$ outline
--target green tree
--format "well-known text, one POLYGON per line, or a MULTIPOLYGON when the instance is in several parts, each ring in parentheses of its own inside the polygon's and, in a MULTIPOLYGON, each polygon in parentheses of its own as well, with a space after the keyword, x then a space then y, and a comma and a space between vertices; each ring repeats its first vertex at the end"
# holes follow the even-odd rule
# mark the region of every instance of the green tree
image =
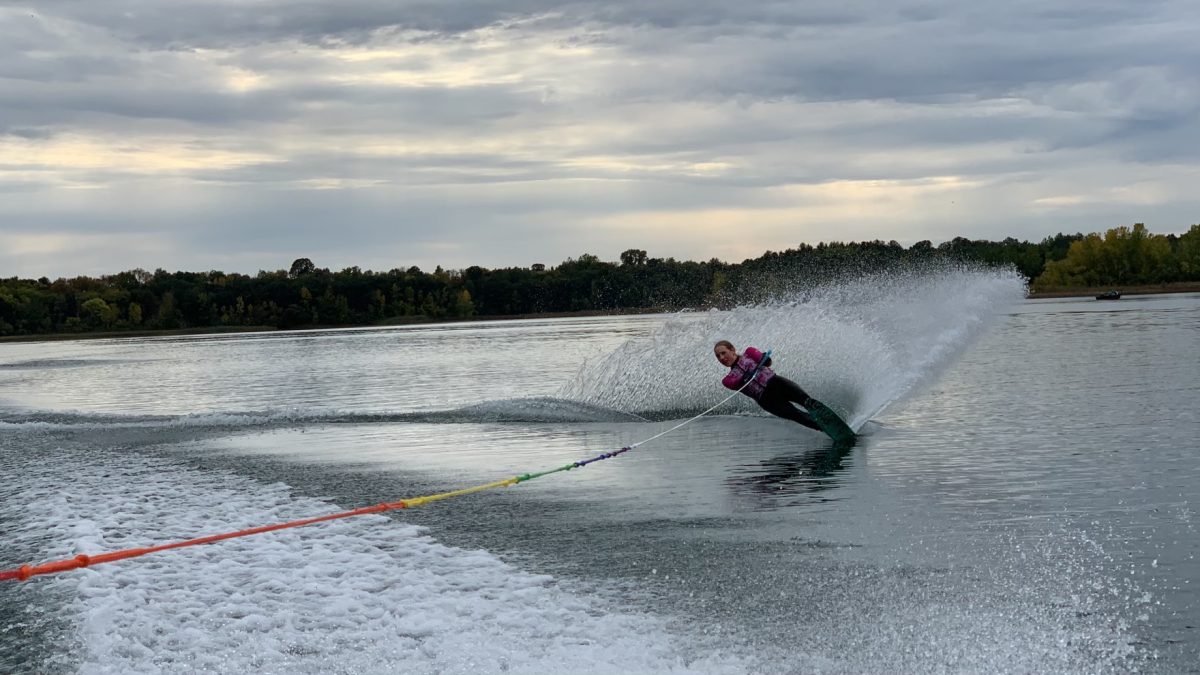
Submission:
POLYGON ((311 259, 307 258, 297 258, 292 264, 288 273, 288 276, 293 279, 312 274, 316 270, 315 265, 311 259))
POLYGON ((1174 252, 1171 242, 1166 236, 1149 233, 1144 224, 1138 223, 1130 227, 1121 226, 1107 230, 1104 234, 1092 233, 1072 241, 1064 258, 1047 262, 1043 273, 1033 283, 1035 290, 1068 287, 1098 287, 1118 285, 1163 283, 1189 277, 1185 262, 1183 238, 1179 238, 1179 253, 1174 252))
POLYGON ((1098 281, 1097 270, 1102 263, 1101 252, 1103 241, 1099 234, 1090 234, 1070 244, 1066 257, 1060 260, 1051 261, 1046 264, 1044 271, 1033 283, 1034 290, 1044 290, 1055 288, 1091 286, 1098 281))
POLYGON ((647 253, 645 250, 633 249, 628 249, 620 254, 621 264, 626 266, 645 265, 647 261, 647 253))
POLYGON ((432 293, 425 296, 420 305, 420 313, 426 317, 437 318, 444 316, 444 311, 441 307, 432 293))
POLYGON ((1192 225, 1188 232, 1179 238, 1177 255, 1179 264, 1180 274, 1184 280, 1200 280, 1200 224, 1192 225))
POLYGON ((95 297, 84 302, 80 307, 81 321, 88 327, 92 329, 103 328, 110 328, 116 316, 115 308, 110 307, 102 298, 95 297))
POLYGON ((177 309, 174 294, 168 291, 162 297, 157 314, 155 323, 158 328, 165 329, 173 329, 179 327, 179 313, 177 309))
POLYGON ((454 316, 461 317, 468 317, 473 315, 475 311, 475 307, 472 301, 471 295, 467 289, 462 289, 457 294, 453 312, 454 316))
POLYGON ((16 319, 18 307, 16 297, 11 293, 0 287, 0 335, 9 335, 14 333, 16 329, 16 319))

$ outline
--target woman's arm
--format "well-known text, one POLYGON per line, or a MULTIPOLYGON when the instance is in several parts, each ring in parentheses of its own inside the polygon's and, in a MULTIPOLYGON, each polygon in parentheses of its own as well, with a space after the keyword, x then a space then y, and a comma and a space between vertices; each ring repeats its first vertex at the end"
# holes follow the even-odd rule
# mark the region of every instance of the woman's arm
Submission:
POLYGON ((733 390, 739 389, 742 385, 742 375, 740 371, 733 371, 732 371, 722 379, 722 384, 727 388, 733 390))
POLYGON ((747 347, 745 350, 744 355, 750 358, 761 366, 770 367, 772 363, 771 359, 768 357, 764 362, 763 358, 764 354, 756 348, 752 347, 747 347))

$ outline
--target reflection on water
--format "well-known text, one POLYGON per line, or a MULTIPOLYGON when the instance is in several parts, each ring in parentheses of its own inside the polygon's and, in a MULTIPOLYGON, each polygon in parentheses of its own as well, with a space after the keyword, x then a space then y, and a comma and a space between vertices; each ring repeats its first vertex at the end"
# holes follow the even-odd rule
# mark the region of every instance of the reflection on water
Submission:
POLYGON ((736 467, 733 476, 725 480, 725 485, 738 495, 752 499, 758 509, 768 510, 794 506, 805 500, 819 495, 821 501, 837 501, 839 497, 827 493, 841 484, 840 473, 845 469, 844 462, 850 455, 856 444, 852 443, 833 443, 799 453, 781 455, 765 460, 736 467))

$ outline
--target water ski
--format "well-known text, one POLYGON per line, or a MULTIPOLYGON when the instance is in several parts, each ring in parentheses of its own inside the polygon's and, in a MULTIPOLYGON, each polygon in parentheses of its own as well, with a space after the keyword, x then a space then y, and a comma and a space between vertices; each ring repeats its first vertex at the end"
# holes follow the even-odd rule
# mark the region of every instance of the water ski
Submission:
POLYGON ((831 439, 837 444, 853 443, 856 438, 856 434, 837 413, 821 402, 815 399, 810 399, 806 406, 812 418, 831 439))

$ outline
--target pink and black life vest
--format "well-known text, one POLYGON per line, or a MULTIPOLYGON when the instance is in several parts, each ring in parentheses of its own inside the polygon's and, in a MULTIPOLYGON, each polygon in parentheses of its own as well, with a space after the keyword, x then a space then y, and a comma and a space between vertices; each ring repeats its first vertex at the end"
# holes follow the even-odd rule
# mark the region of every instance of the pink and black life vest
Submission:
POLYGON ((759 363, 763 360, 764 354, 757 349, 752 347, 747 347, 723 379, 722 384, 728 389, 737 390, 746 385, 742 392, 756 400, 760 398, 767 384, 775 375, 772 369, 766 366, 759 367, 759 363), (747 379, 757 369, 753 382, 747 384, 747 379))

